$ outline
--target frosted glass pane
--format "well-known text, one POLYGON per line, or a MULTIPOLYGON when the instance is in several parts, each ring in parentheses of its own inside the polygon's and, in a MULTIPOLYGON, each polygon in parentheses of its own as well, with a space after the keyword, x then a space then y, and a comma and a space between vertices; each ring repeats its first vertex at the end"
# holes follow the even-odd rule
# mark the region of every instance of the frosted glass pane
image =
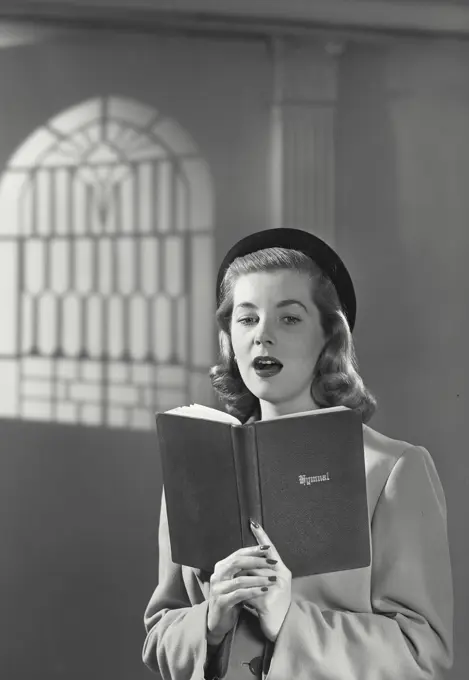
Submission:
POLYGON ((71 107, 52 119, 51 124, 57 130, 64 134, 68 134, 88 121, 98 118, 101 114, 101 99, 90 99, 76 106, 71 107))
POLYGON ((122 233, 132 233, 137 230, 137 226, 135 223, 134 196, 134 179, 133 175, 127 175, 119 185, 120 202, 121 220, 122 233))
POLYGON ((21 409, 23 417, 25 417, 33 420, 37 420, 46 421, 51 420, 52 416, 52 408, 50 402, 34 401, 24 400, 22 403, 22 407, 21 409))
POLYGON ((77 410, 76 405, 62 402, 58 402, 56 406, 56 415, 57 421, 67 423, 73 423, 77 421, 77 410))
POLYGON ((108 100, 108 116, 111 118, 115 117, 116 119, 124 120, 134 126, 146 127, 152 122, 157 114, 156 110, 132 99, 111 97, 108 100))
POLYGON ((55 218, 56 232, 59 234, 67 234, 71 231, 69 223, 70 189, 70 174, 67 170, 59 169, 55 172, 54 200, 55 210, 55 218))
POLYGON ((52 373, 53 363, 51 359, 45 358, 24 358, 22 361, 22 374, 27 377, 48 378, 52 378, 52 373))
POLYGON ((15 153, 9 163, 9 167, 28 167, 36 165, 39 162, 40 158, 46 151, 54 146, 58 137, 46 128, 40 128, 28 137, 18 150, 15 153))
POLYGON ((18 196, 18 217, 19 221, 18 226, 18 233, 21 235, 28 236, 33 234, 35 228, 36 212, 34 205, 34 195, 35 191, 32 177, 31 176, 18 196))
POLYGON ((156 410, 160 411, 167 410, 174 407, 178 406, 183 405, 187 402, 187 396, 185 391, 179 390, 174 390, 166 389, 157 393, 157 399, 156 410))
POLYGON ((152 208, 154 200, 153 183, 153 164, 147 163, 141 163, 138 167, 139 204, 139 230, 142 232, 151 232, 153 229, 153 221, 152 208))
POLYGON ((137 364, 132 367, 132 382, 139 384, 149 384, 153 382, 153 378, 154 368, 152 365, 145 365, 137 364))
POLYGON ((131 316, 130 325, 130 338, 131 354, 133 359, 142 360, 146 355, 148 350, 147 346, 148 330, 148 318, 146 312, 147 304, 143 298, 138 297, 132 300, 130 306, 130 312, 131 316))
POLYGON ((166 158, 168 154, 165 148, 151 139, 142 137, 137 141, 136 139, 134 145, 125 150, 133 162, 162 160, 166 158))
POLYGON ((87 293, 91 291, 93 284, 93 249, 94 245, 91 239, 80 239, 76 241, 75 248, 75 275, 76 279, 75 284, 75 290, 81 293, 87 293))
POLYGON ((174 121, 170 119, 163 119, 152 128, 152 132, 166 143, 174 154, 181 155, 197 154, 198 152, 197 148, 187 133, 174 121))
POLYGON ((109 407, 108 412, 108 420, 109 424, 114 426, 121 427, 125 427, 127 424, 127 414, 125 408, 114 407, 109 407))
POLYGON ((177 302, 177 356, 180 361, 187 361, 187 347, 190 341, 188 335, 187 312, 187 297, 182 297, 177 302))
POLYGON ((74 296, 68 296, 64 299, 63 312, 63 333, 62 344, 67 355, 77 355, 80 348, 81 328, 81 311, 78 299, 74 296))
POLYGON ((185 384, 186 374, 186 370, 180 366, 175 366, 167 365, 165 366, 156 366, 156 382, 158 387, 169 386, 177 386, 185 384))
POLYGON ((98 384, 91 384, 83 382, 75 382, 70 385, 69 392, 71 399, 76 402, 99 402, 101 398, 101 386, 98 384))
POLYGON ((45 253, 45 246, 43 242, 36 239, 30 239, 24 243, 25 255, 24 269, 25 285, 25 289, 30 293, 35 294, 41 292, 45 285, 44 275, 45 271, 44 255, 45 253))
POLYGON ((201 373, 195 372, 190 375, 190 391, 189 398, 190 402, 194 402, 209 406, 214 406, 215 400, 212 386, 207 372, 201 373))
POLYGON ((57 293, 63 293, 69 288, 70 284, 69 276, 70 274, 69 255, 70 249, 70 243, 64 239, 54 239, 50 244, 51 271, 50 273, 52 289, 57 293))
POLYGON ((36 397, 50 399, 52 396, 52 383, 49 381, 35 381, 26 379, 22 381, 22 390, 23 398, 34 398, 36 397))
POLYGON ((102 237, 97 243, 98 251, 98 264, 99 290, 104 294, 109 294, 112 290, 112 276, 113 268, 112 245, 111 239, 102 237))
POLYGON ((116 386, 111 384, 108 388, 108 397, 110 401, 114 404, 131 406, 138 403, 138 391, 136 387, 131 385, 122 385, 116 386))
POLYGON ((90 381, 97 381, 101 380, 102 374, 102 365, 96 361, 81 361, 79 366, 80 370, 80 376, 83 380, 90 381))
POLYGON ((165 240, 165 291, 174 297, 182 293, 183 289, 183 274, 184 260, 183 243, 181 237, 170 237, 165 240))
POLYGON ((213 227, 213 197, 212 182, 209 170, 207 165, 202 159, 187 159, 182 162, 182 169, 187 179, 190 190, 190 201, 189 212, 192 230, 207 229, 213 227))
POLYGON ((86 130, 73 133, 72 140, 76 148, 80 150, 82 156, 87 151, 90 145, 90 140, 86 133, 86 130))
POLYGON ((114 184, 110 178, 110 185, 106 191, 106 195, 103 198, 103 204, 102 217, 103 223, 101 228, 96 233, 100 235, 104 233, 115 234, 119 232, 119 222, 117 212, 117 204, 116 199, 118 195, 118 187, 114 184))
POLYGON ((118 279, 118 291, 126 296, 135 290, 135 244, 133 240, 129 238, 120 238, 117 243, 117 259, 116 268, 118 279))
POLYGON ((106 133, 106 137, 108 141, 113 143, 113 144, 123 137, 123 131, 124 129, 122 125, 112 120, 107 121, 106 133))
POLYGON ((130 378, 131 373, 127 364, 120 362, 113 362, 108 368, 109 379, 111 383, 120 382, 127 382, 130 378))
POLYGON ((81 421, 86 424, 95 425, 99 425, 101 422, 101 407, 96 405, 86 404, 81 407, 81 421))
POLYGON ((0 360, 0 383, 2 387, 0 391, 0 414, 5 417, 10 417, 18 415, 18 364, 16 361, 4 360, 0 360))
MULTIPOLYGON (((102 339, 102 300, 97 296, 92 296, 86 301, 87 315, 87 331, 88 335, 87 340, 87 348, 91 356, 95 357, 99 357, 104 350, 102 339)), ((97 366, 91 363, 90 368, 91 371, 91 366, 97 366)), ((85 370, 85 365, 82 369, 85 370)))
POLYGON ((176 194, 175 199, 175 208, 176 212, 175 217, 176 230, 179 232, 186 232, 189 228, 189 214, 188 210, 189 202, 189 191, 185 179, 179 175, 178 175, 175 181, 175 190, 176 194))
POLYGON ((42 354, 51 354, 56 349, 57 315, 56 299, 52 294, 48 293, 39 299, 38 310, 38 343, 39 349, 42 354))
POLYGON ((112 297, 109 302, 108 348, 110 354, 113 358, 117 358, 121 356, 123 348, 123 311, 122 300, 116 297, 112 297))
POLYGON ((2 177, 0 185, 0 235, 14 235, 22 233, 21 216, 21 201, 24 195, 24 188, 27 186, 28 174, 19 172, 7 172, 2 177))
POLYGON ((77 374, 77 362, 73 360, 65 359, 59 359, 56 363, 56 367, 57 375, 62 378, 76 379, 77 374))
POLYGON ((131 425, 136 429, 148 430, 153 429, 154 425, 154 414, 149 411, 141 409, 133 409, 132 414, 131 425))
POLYGON ((107 144, 102 142, 98 145, 87 155, 87 163, 93 166, 93 170, 97 175, 97 179, 105 179, 109 172, 109 168, 106 166, 119 162, 119 156, 116 151, 107 144))
POLYGON ((13 242, 3 241, 0 248, 0 304, 2 324, 0 335, 0 354, 9 354, 16 353, 19 338, 17 338, 18 288, 18 283, 17 279, 18 273, 18 248, 17 244, 13 242))
POLYGON ((85 129, 86 134, 90 141, 90 146, 99 143, 102 137, 102 126, 100 121, 99 121, 88 124, 85 129))
POLYGON ((52 231, 52 206, 51 202, 52 194, 52 176, 50 172, 46 170, 38 170, 36 174, 36 184, 35 188, 36 192, 37 230, 40 235, 49 235, 52 231))
POLYGON ((170 306, 169 300, 162 296, 158 296, 154 303, 154 339, 156 356, 159 361, 166 361, 171 355, 172 344, 171 329, 170 306))
POLYGON ((87 195, 86 186, 81 179, 79 174, 74 175, 73 190, 73 194, 71 210, 73 225, 73 232, 76 234, 84 234, 87 230, 87 222, 88 218, 87 213, 87 195))
POLYGON ((194 236, 192 247, 192 358, 193 366, 208 366, 212 363, 214 356, 212 341, 215 323, 215 306, 214 302, 215 276, 213 265, 213 239, 209 236, 194 236))
POLYGON ((64 144, 50 152, 41 160, 41 166, 45 168, 57 168, 72 167, 76 165, 77 161, 77 152, 73 146, 64 144))
POLYGON ((56 386, 56 399, 59 401, 63 401, 67 399, 67 394, 68 385, 63 381, 61 381, 57 380, 55 384, 56 386))
POLYGON ((141 394, 141 401, 147 409, 153 409, 153 405, 155 401, 155 389, 152 387, 146 387, 141 389, 140 396, 141 394))
POLYGON ((172 186, 172 165, 168 162, 160 162, 156 168, 156 183, 157 181, 156 191, 157 230, 163 233, 168 232, 171 228, 171 202, 172 198, 171 194, 172 186))
POLYGON ((23 295, 21 301, 21 308, 19 312, 21 319, 20 339, 19 337, 21 350, 23 353, 27 353, 31 350, 33 343, 33 307, 34 303, 32 298, 28 295, 23 295))
POLYGON ((158 289, 158 279, 157 275, 158 261, 158 256, 159 244, 156 238, 149 238, 143 237, 140 242, 141 266, 141 280, 142 292, 148 295, 154 295, 158 289))

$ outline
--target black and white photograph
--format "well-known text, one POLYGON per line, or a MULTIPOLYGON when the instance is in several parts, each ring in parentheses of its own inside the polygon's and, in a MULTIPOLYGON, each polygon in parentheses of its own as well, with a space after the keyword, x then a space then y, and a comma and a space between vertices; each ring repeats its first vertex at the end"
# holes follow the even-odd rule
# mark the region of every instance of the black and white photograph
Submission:
POLYGON ((0 676, 1 680, 464 680, 469 677, 469 446, 465 429, 469 400, 469 0, 0 0, 0 676))

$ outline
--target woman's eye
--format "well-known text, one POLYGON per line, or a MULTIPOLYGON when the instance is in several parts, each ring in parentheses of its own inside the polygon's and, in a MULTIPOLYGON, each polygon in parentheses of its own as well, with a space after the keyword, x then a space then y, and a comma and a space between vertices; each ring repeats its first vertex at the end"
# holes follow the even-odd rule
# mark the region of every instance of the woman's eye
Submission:
POLYGON ((293 325, 301 321, 302 320, 298 317, 294 316, 285 316, 284 318, 288 325, 293 325))
POLYGON ((254 317, 243 317, 239 319, 238 318, 238 323, 242 324, 243 325, 250 325, 255 321, 254 317))

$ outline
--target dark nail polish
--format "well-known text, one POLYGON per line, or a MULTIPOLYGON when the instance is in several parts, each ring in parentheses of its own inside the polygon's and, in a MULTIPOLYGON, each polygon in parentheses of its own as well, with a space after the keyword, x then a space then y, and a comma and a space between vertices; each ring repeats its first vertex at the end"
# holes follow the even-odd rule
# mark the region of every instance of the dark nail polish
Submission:
POLYGON ((252 519, 250 521, 252 525, 256 528, 259 528, 260 525, 252 519))
POLYGON ((269 581, 271 581, 273 582, 277 581, 277 577, 275 576, 270 576, 268 577, 269 581))
POLYGON ((261 591, 265 592, 268 591, 268 587, 265 586, 261 588, 261 591))
POLYGON ((265 561, 269 564, 273 564, 271 565, 277 564, 277 562, 279 561, 275 560, 269 558, 265 561))
POLYGON ((261 545, 260 548, 261 551, 265 551, 269 549, 270 547, 270 545, 261 545))

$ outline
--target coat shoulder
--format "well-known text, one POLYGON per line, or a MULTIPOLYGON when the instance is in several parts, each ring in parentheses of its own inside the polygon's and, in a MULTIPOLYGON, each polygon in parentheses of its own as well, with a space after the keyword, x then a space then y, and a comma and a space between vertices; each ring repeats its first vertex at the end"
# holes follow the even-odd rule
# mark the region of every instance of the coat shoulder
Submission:
POLYGON ((363 436, 366 474, 367 478, 367 486, 372 510, 395 465, 404 453, 415 448, 412 444, 402 440, 393 439, 373 429, 366 425, 363 425, 363 436))

